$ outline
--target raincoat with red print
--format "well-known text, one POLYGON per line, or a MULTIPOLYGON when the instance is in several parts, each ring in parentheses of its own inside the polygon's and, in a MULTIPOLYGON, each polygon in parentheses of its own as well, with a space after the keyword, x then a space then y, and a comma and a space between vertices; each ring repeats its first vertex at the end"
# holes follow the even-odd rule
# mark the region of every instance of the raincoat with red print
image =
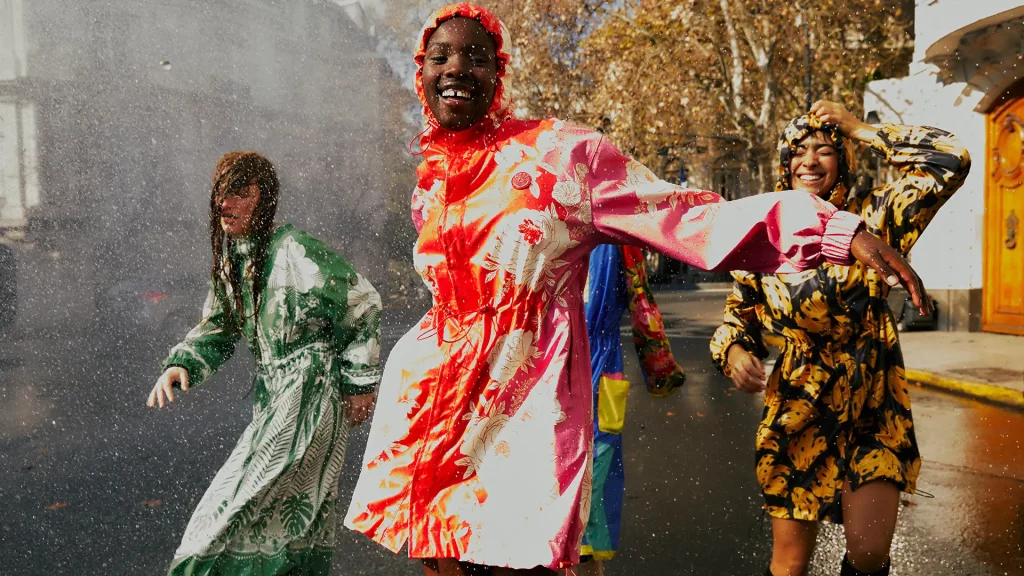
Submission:
POLYGON ((512 118, 504 72, 512 43, 502 23, 486 10, 463 3, 441 9, 428 20, 417 51, 417 90, 423 100, 421 73, 426 43, 440 23, 457 16, 479 19, 495 40, 499 64, 499 86, 489 115, 467 130, 452 132, 441 128, 425 106, 427 126, 421 141, 423 156, 412 201, 413 220, 420 233, 413 261, 433 295, 433 308, 395 346, 386 365, 361 472, 345 523, 397 553, 406 543, 411 557, 448 558, 492 566, 557 568, 577 563, 591 498, 592 409, 590 357, 582 296, 591 248, 603 243, 640 243, 702 269, 729 270, 796 271, 815 267, 825 261, 850 264, 850 243, 862 220, 806 193, 776 193, 723 204, 715 193, 680 188, 656 178, 650 170, 621 153, 600 134, 554 119, 527 121, 512 118))

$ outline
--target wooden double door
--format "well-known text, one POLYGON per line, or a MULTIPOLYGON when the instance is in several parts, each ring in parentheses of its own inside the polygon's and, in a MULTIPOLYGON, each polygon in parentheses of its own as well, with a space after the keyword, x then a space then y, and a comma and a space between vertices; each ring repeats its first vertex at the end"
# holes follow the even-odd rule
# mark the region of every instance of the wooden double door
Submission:
POLYGON ((986 167, 984 296, 983 301, 983 330, 1024 335, 1024 94, 1024 90, 1017 89, 1014 96, 988 114, 986 167))

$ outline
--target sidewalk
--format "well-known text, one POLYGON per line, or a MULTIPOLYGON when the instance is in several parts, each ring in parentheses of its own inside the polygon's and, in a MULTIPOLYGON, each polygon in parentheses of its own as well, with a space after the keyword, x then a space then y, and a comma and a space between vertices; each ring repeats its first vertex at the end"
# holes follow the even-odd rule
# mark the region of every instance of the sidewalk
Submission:
POLYGON ((947 332, 903 332, 900 336, 909 381, 914 384, 968 396, 981 400, 1024 409, 1024 337, 989 333, 947 332))

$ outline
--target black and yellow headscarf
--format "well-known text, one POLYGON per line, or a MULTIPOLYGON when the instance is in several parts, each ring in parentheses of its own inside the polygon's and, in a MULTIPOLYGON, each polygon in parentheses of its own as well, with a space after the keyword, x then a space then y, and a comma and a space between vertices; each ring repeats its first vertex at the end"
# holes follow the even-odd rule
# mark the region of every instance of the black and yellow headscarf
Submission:
POLYGON ((832 124, 823 124, 817 117, 803 115, 794 119, 786 126, 778 143, 778 149, 780 154, 779 177, 775 187, 775 191, 791 190, 790 159, 801 141, 809 135, 818 132, 828 136, 832 141, 839 157, 839 172, 836 182, 831 190, 821 197, 840 209, 844 209, 848 193, 853 183, 853 175, 855 168, 855 157, 852 143, 842 135, 837 126, 832 124))

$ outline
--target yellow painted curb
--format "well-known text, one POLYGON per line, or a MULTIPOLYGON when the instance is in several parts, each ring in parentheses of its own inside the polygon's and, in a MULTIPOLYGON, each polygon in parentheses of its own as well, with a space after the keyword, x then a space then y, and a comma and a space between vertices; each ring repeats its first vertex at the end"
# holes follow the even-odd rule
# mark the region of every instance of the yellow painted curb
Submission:
POLYGON ((911 369, 906 369, 906 377, 909 382, 923 386, 947 391, 991 402, 1018 408, 1024 408, 1024 392, 989 384, 941 376, 930 372, 911 369))

